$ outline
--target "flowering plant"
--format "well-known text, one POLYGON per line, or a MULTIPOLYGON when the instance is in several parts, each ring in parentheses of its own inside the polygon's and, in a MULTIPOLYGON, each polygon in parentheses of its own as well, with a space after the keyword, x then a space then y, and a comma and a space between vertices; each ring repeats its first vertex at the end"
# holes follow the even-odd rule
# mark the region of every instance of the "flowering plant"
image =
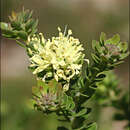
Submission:
POLYGON ((33 70, 33 74, 37 74, 37 75, 41 73, 43 75, 38 77, 45 82, 48 80, 53 79, 54 79, 58 82, 59 81, 62 83, 63 87, 63 89, 67 91, 69 88, 69 83, 71 79, 72 79, 79 74, 82 66, 84 55, 82 52, 83 50, 83 48, 78 39, 76 39, 69 35, 73 34, 72 33, 71 30, 68 30, 68 34, 67 36, 63 35, 60 28, 58 28, 59 32, 59 37, 52 37, 51 41, 49 38, 48 40, 44 39, 42 32, 37 35, 34 34, 32 37, 28 37, 27 45, 28 55, 30 56, 29 61, 30 59, 31 64, 29 67, 33 70))
POLYGON ((93 52, 91 55, 91 63, 89 59, 85 59, 85 51, 82 45, 78 39, 72 36, 72 31, 65 29, 64 34, 58 26, 59 35, 50 39, 45 39, 42 33, 37 33, 37 28, 38 20, 34 20, 32 17, 32 13, 27 10, 23 10, 22 12, 18 13, 12 12, 12 16, 9 17, 10 21, 9 23, 1 22, 2 35, 7 38, 13 39, 21 46, 25 48, 30 62, 29 68, 36 77, 37 82, 37 86, 32 88, 32 103, 34 108, 47 114, 55 112, 59 118, 64 116, 63 120, 59 119, 60 121, 64 121, 69 122, 70 125, 68 127, 60 126, 56 130, 66 130, 70 129, 79 130, 97 130, 97 125, 92 121, 88 120, 91 110, 91 109, 86 106, 87 101, 94 95, 95 91, 98 87, 99 82, 103 81, 106 76, 106 71, 113 69, 124 60, 124 58, 128 56, 128 47, 127 43, 120 42, 120 36, 117 34, 111 38, 107 39, 105 33, 101 33, 100 41, 93 41, 92 44, 93 52), (84 61, 87 63, 85 67, 84 71, 82 71, 84 61))

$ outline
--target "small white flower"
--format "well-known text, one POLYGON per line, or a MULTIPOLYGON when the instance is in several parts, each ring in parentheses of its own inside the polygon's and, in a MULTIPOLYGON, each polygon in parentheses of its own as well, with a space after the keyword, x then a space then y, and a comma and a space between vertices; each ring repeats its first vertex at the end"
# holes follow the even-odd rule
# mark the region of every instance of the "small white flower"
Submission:
POLYGON ((88 59, 84 59, 84 62, 85 60, 88 64, 89 66, 89 60, 88 59))
POLYGON ((69 84, 65 84, 63 87, 64 92, 65 91, 68 91, 69 87, 69 84))
POLYGON ((68 35, 72 35, 72 30, 68 30, 68 35))

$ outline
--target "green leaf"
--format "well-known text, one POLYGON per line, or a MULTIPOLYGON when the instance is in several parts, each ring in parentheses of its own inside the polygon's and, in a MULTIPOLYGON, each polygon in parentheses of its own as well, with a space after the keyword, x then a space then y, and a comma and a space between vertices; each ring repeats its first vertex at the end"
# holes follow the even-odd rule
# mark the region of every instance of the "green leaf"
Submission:
POLYGON ((100 62, 100 58, 95 55, 96 54, 91 53, 92 59, 95 61, 93 62, 99 63, 100 62))
POLYGON ((101 53, 102 51, 101 46, 99 42, 95 40, 93 40, 92 43, 92 47, 97 53, 101 53))
POLYGON ((29 18, 30 19, 32 16, 33 11, 29 12, 29 10, 25 10, 27 11, 24 11, 24 15, 23 16, 24 22, 27 22, 29 18))
POLYGON ((32 94, 38 96, 36 97, 40 97, 41 93, 40 92, 39 87, 32 87, 32 94))
POLYGON ((41 80, 37 80, 37 86, 42 86, 46 85, 45 82, 44 82, 41 80))
POLYGON ((2 35, 8 38, 15 38, 13 39, 17 38, 17 32, 16 31, 8 30, 3 30, 2 33, 2 35))
MULTIPOLYGON (((120 41, 120 35, 118 34, 114 35, 112 38, 112 42, 114 43, 119 43, 120 41)), ((116 44, 116 45, 117 45, 118 44, 116 44)))
POLYGON ((111 44, 118 45, 120 41, 120 36, 121 35, 117 34, 115 35, 111 38, 107 40, 106 40, 105 44, 111 44))
POLYGON ((57 93, 60 97, 60 95, 62 92, 62 87, 60 83, 59 83, 54 79, 52 80, 48 83, 49 89, 50 92, 55 93, 57 93))
POLYGON ((27 31, 34 26, 36 21, 32 19, 29 19, 27 23, 26 24, 25 28, 27 31))
POLYGON ((92 40, 92 47, 95 51, 95 47, 97 43, 97 41, 96 40, 92 40))
POLYGON ((41 80, 37 80, 37 85, 38 87, 43 89, 45 94, 46 93, 47 93, 49 87, 46 83, 41 80))
POLYGON ((106 75, 104 74, 97 74, 99 75, 95 78, 102 79, 106 77, 106 75))
POLYGON ((0 22, 0 28, 3 30, 9 30, 8 24, 3 22, 0 22))
POLYGON ((63 104, 68 102, 68 96, 65 94, 64 95, 62 104, 63 102, 63 104))
POLYGON ((28 36, 26 32, 24 31, 18 31, 17 35, 23 40, 26 41, 28 36))
POLYGON ((31 29, 30 31, 29 29, 30 35, 32 35, 37 32, 37 28, 36 28, 38 24, 38 20, 36 20, 31 29))
POLYGON ((81 78, 79 81, 79 83, 82 88, 85 87, 84 84, 84 79, 81 78))
POLYGON ((72 97, 68 96, 68 99, 66 108, 71 110, 74 109, 75 105, 73 101, 72 97))
MULTIPOLYGON (((92 90, 96 90, 97 88, 97 86, 96 85, 92 85, 88 87, 92 89, 92 90)), ((94 82, 93 80, 93 84, 96 84, 94 82)), ((100 79, 99 81, 101 81, 100 79)), ((97 80, 96 82, 98 82, 97 80)))
POLYGON ((102 49, 99 43, 97 43, 95 47, 95 51, 99 54, 103 53, 102 52, 102 49))
POLYGON ((97 125, 98 124, 94 123, 92 124, 89 126, 88 126, 86 130, 97 130, 97 125))
POLYGON ((16 43, 22 47, 26 48, 26 46, 22 43, 20 41, 16 40, 16 43))
POLYGON ((120 60, 122 60, 126 58, 130 53, 130 52, 126 52, 128 53, 124 53, 120 55, 120 60))
POLYGON ((34 23, 32 27, 32 30, 36 28, 38 24, 38 18, 34 23))
POLYGON ((75 105, 72 98, 73 97, 67 96, 65 93, 64 96, 63 95, 61 104, 64 108, 65 106, 65 109, 70 110, 74 109, 75 105))
POLYGON ((92 74, 96 74, 100 72, 100 69, 96 67, 92 67, 91 70, 92 74))
POLYGON ((114 62, 113 67, 119 65, 123 63, 125 61, 120 61, 115 63, 114 62))
POLYGON ((21 26, 19 22, 14 21, 11 23, 11 27, 16 30, 21 30, 21 26))
POLYGON ((101 32, 100 38, 100 42, 103 43, 106 39, 106 34, 103 32, 101 32))
POLYGON ((119 46, 121 50, 121 51, 126 52, 128 49, 128 43, 126 42, 122 42, 124 43, 120 43, 119 46))
POLYGON ((86 130, 86 124, 85 124, 79 128, 73 130, 86 130))
POLYGON ((87 109, 85 109, 87 108, 83 109, 79 112, 72 115, 74 117, 78 117, 86 114, 87 113, 87 109))

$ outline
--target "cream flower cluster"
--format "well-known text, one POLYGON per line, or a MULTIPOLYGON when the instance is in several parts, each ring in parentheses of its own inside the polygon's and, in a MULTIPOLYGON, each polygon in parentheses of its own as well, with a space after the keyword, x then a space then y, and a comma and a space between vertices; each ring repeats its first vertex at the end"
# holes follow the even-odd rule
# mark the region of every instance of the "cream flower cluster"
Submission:
POLYGON ((70 79, 71 79, 76 75, 77 75, 81 72, 81 68, 83 63, 84 55, 82 51, 84 50, 78 39, 72 37, 72 31, 70 30, 68 30, 68 34, 65 36, 66 35, 62 33, 60 28, 58 27, 59 32, 59 36, 57 37, 52 37, 51 41, 50 39, 46 40, 41 33, 38 36, 34 35, 33 37, 29 37, 28 40, 27 45, 31 47, 28 47, 28 52, 31 56, 30 59, 31 63, 30 67, 31 67, 35 68, 33 72, 33 74, 37 74, 44 71, 46 72, 42 79, 45 81, 47 77, 53 77, 56 81, 63 80, 66 82, 63 88, 67 90, 68 90, 69 86, 70 79))

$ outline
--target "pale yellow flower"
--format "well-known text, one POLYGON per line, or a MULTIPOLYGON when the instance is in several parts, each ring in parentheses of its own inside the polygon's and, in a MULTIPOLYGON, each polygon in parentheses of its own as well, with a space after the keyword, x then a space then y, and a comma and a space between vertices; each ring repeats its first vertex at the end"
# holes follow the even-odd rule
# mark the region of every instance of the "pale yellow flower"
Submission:
POLYGON ((44 80, 46 80, 47 74, 50 70, 51 72, 51 76, 58 81, 62 79, 67 82, 66 83, 64 86, 65 90, 68 90, 69 86, 69 83, 72 78, 77 75, 80 74, 84 57, 82 43, 81 45, 79 39, 77 39, 69 35, 72 35, 72 31, 70 30, 68 30, 68 34, 65 36, 66 35, 62 33, 60 28, 58 26, 59 36, 57 37, 52 37, 52 39, 45 40, 42 34, 41 33, 38 35, 34 35, 33 37, 29 37, 28 40, 27 44, 29 48, 28 49, 29 53, 33 56, 30 57, 31 65, 29 66, 34 68, 33 74, 36 74, 44 72, 44 76, 41 78, 44 80))

